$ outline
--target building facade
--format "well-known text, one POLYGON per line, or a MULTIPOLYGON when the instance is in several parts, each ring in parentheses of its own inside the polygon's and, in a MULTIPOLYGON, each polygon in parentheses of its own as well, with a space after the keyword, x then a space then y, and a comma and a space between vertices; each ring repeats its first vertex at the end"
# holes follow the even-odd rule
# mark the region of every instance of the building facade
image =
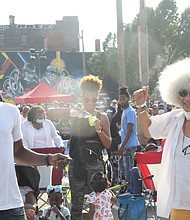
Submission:
POLYGON ((79 25, 78 16, 66 16, 61 20, 57 20, 55 24, 39 24, 27 25, 15 24, 15 17, 11 15, 9 17, 9 25, 0 25, 0 51, 27 51, 31 48, 35 48, 37 50, 41 50, 43 47, 47 51, 59 51, 64 52, 73 51, 71 52, 79 51, 79 25))

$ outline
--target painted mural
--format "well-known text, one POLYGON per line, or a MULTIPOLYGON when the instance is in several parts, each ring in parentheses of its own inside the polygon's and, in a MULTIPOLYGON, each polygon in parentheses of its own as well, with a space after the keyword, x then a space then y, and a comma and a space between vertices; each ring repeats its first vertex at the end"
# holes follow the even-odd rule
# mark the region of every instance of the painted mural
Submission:
MULTIPOLYGON (((37 56, 32 60, 29 52, 0 52, 0 89, 3 91, 4 95, 11 97, 13 99, 18 96, 22 95, 35 87, 42 81, 46 82, 50 86, 55 89, 64 94, 69 94, 76 97, 79 93, 79 82, 83 75, 82 60, 82 53, 70 52, 58 52, 46 52, 43 57, 37 56)), ((85 53, 86 59, 87 60, 91 57, 92 53, 85 53)), ((90 70, 87 64, 86 65, 88 74, 90 70)))

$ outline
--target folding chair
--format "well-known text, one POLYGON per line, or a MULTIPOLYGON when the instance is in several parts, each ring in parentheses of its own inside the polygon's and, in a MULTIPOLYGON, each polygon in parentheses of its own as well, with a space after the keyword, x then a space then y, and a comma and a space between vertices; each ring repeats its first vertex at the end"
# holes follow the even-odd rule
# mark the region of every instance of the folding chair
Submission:
POLYGON ((146 202, 147 208, 149 205, 156 220, 157 219, 157 213, 156 209, 157 209, 156 205, 157 197, 157 191, 155 185, 154 178, 153 180, 154 175, 150 172, 149 165, 153 165, 159 164, 161 163, 162 153, 163 152, 137 152, 136 154, 136 158, 138 169, 139 167, 139 172, 142 182, 143 189, 143 193, 145 193, 146 202))
MULTIPOLYGON (((113 172, 113 180, 112 182, 113 186, 116 185, 123 184, 121 183, 126 182, 125 179, 125 178, 123 174, 121 169, 119 160, 120 160, 119 156, 115 153, 113 153, 110 155, 110 159, 109 159, 111 163, 113 172)), ((125 192, 127 190, 126 188, 125 192)))
MULTIPOLYGON (((46 199, 44 199, 44 197, 46 193, 46 189, 49 184, 56 185, 61 185, 61 181, 63 176, 63 170, 56 170, 56 169, 51 167, 50 176, 49 176, 45 173, 41 172, 40 175, 40 183, 39 185, 40 193, 38 196, 38 201, 40 201, 39 209, 41 209, 43 206, 48 204, 46 199)), ((39 148, 31 149, 34 151, 38 153, 48 154, 49 153, 55 154, 56 153, 61 153, 61 149, 56 147, 50 147, 46 148, 39 148)))

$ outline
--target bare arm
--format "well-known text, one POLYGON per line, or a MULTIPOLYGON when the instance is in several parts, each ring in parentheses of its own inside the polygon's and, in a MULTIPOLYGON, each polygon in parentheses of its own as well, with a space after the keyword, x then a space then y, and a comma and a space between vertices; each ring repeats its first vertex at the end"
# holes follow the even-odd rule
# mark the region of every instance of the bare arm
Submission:
POLYGON ((16 163, 28 166, 35 166, 46 165, 47 163, 47 162, 51 165, 55 167, 62 168, 69 163, 70 159, 70 158, 62 154, 49 154, 48 161, 46 161, 47 157, 47 155, 45 154, 40 154, 26 148, 23 145, 22 139, 18 140, 19 141, 14 142, 14 155, 15 161, 16 163))
POLYGON ((121 146, 118 151, 118 154, 122 154, 124 150, 125 146, 127 143, 132 133, 133 129, 133 124, 132 123, 128 123, 127 125, 128 127, 127 128, 127 132, 124 140, 121 145, 121 146))
POLYGON ((104 147, 108 149, 110 147, 111 143, 111 139, 110 126, 108 118, 105 114, 101 114, 101 119, 99 120, 97 120, 95 127, 101 141, 104 146, 104 147))
POLYGON ((36 199, 33 191, 31 191, 27 193, 26 196, 26 201, 24 206, 25 208, 29 208, 35 210, 36 199))
POLYGON ((151 120, 147 112, 148 111, 146 111, 142 113, 141 112, 145 110, 139 109, 137 111, 139 119, 140 119, 140 125, 142 129, 143 134, 148 138, 151 138, 151 136, 148 130, 148 128, 151 124, 151 120))
POLYGON ((54 205, 51 210, 57 214, 55 215, 58 215, 61 220, 67 220, 66 216, 65 218, 62 212, 58 209, 56 205, 54 205))
POLYGON ((95 211, 95 205, 91 203, 90 206, 90 208, 87 216, 87 220, 93 220, 93 218, 95 211))
MULTIPOLYGON (((148 130, 148 129, 151 124, 151 120, 146 110, 146 108, 138 108, 137 110, 138 116, 140 120, 140 125, 144 134, 147 138, 151 138, 151 136, 148 130)), ((134 92, 133 96, 135 101, 136 105, 141 105, 145 103, 147 101, 148 97, 148 87, 143 86, 142 89, 140 89, 134 92)))
POLYGON ((51 208, 50 210, 49 208, 45 216, 41 216, 43 217, 41 218, 45 220, 49 218, 51 212, 51 208))
POLYGON ((112 204, 116 204, 118 201, 115 194, 110 190, 110 192, 112 195, 111 202, 112 204))
POLYGON ((26 196, 26 202, 24 204, 24 208, 26 213, 27 219, 34 220, 35 211, 36 209, 35 210, 36 199, 33 191, 31 191, 27 193, 26 196))

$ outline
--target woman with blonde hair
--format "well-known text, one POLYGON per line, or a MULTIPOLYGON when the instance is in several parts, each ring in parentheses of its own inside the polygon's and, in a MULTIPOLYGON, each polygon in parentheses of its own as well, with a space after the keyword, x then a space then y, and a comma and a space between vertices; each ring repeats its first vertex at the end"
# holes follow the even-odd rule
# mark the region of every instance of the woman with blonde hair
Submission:
POLYGON ((103 147, 109 149, 111 142, 110 127, 108 118, 106 114, 99 111, 96 108, 98 97, 98 95, 102 87, 102 81, 97 76, 89 75, 83 77, 80 84, 82 102, 84 106, 73 121, 72 126, 72 135, 70 141, 70 155, 73 159, 69 167, 69 176, 71 191, 72 205, 71 212, 71 216, 72 220, 78 220, 82 219, 82 211, 84 199, 84 195, 93 191, 93 190, 90 186, 90 180, 92 175, 96 172, 100 172, 104 171, 104 167, 101 160, 103 147))
POLYGON ((170 112, 152 117, 149 117, 146 107, 146 102, 148 98, 148 87, 143 87, 141 89, 134 92, 134 97, 136 104, 138 115, 140 119, 142 128, 145 135, 150 138, 151 137, 155 139, 167 139, 164 146, 160 172, 160 178, 158 187, 157 212, 158 216, 168 218, 171 213, 171 220, 177 220, 190 219, 190 202, 189 198, 190 194, 190 177, 189 173, 190 167, 190 59, 186 58, 171 65, 167 66, 161 74, 159 80, 159 89, 163 100, 178 107, 178 109, 170 111, 170 112))

